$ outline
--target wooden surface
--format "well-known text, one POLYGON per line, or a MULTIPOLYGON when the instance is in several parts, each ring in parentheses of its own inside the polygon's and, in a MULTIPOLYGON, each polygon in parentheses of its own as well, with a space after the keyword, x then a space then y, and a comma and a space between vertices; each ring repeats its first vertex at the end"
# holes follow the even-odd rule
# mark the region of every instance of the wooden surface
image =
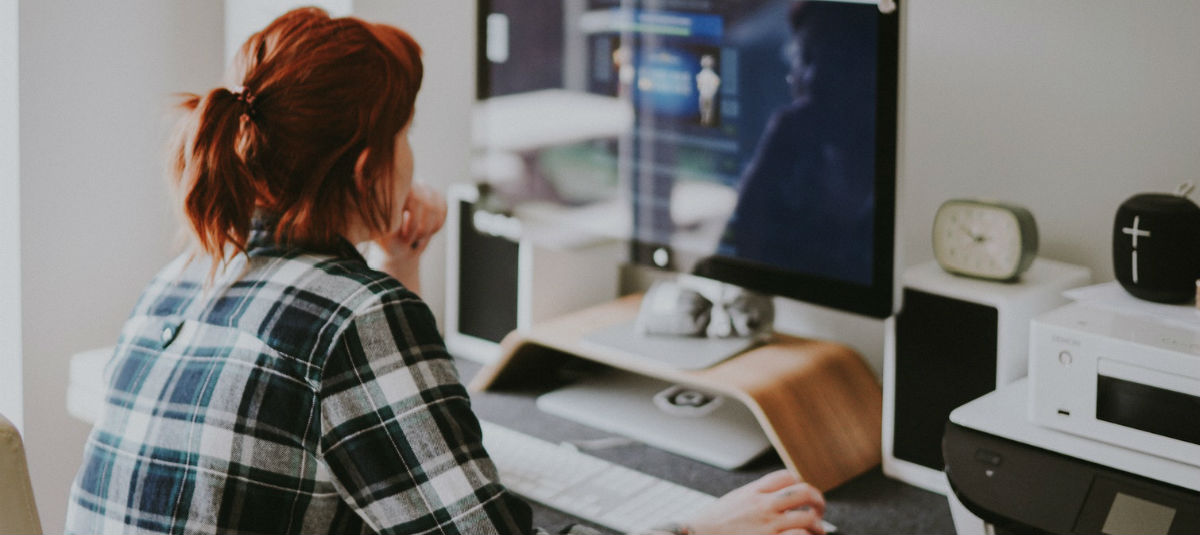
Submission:
POLYGON ((570 314, 509 335, 502 341, 502 356, 496 363, 481 370, 470 385, 473 390, 504 389, 538 381, 567 359, 577 357, 636 373, 717 392, 740 401, 750 409, 788 468, 815 486, 826 491, 870 469, 880 462, 882 402, 881 386, 856 352, 837 343, 777 335, 771 343, 751 350, 709 368, 698 370, 681 370, 609 348, 589 344, 582 339, 593 331, 634 318, 641 297, 636 295, 570 314))

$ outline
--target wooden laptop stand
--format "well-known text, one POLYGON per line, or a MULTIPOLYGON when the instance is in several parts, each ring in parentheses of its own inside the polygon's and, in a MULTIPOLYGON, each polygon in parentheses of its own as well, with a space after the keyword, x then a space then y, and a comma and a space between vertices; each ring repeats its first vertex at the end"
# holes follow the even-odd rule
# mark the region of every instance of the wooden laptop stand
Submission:
POLYGON ((498 361, 482 369, 469 386, 474 390, 503 389, 538 381, 564 361, 564 353, 616 368, 725 395, 744 404, 752 412, 788 469, 824 492, 878 465, 881 457, 882 392, 878 381, 856 352, 840 344, 776 334, 772 342, 750 350, 711 367, 700 370, 682 370, 606 348, 580 342, 588 333, 635 318, 641 295, 634 295, 547 321, 528 330, 511 332, 502 342, 502 355, 498 361))

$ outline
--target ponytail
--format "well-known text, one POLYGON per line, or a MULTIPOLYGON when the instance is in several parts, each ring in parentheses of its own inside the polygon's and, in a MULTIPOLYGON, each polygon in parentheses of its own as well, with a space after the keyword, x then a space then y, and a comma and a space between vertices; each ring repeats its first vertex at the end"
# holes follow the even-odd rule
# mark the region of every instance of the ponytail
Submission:
POLYGON ((191 124, 180 130, 185 132, 176 151, 175 174, 182 197, 182 208, 201 249, 213 258, 214 269, 230 256, 226 252, 245 252, 249 229, 260 189, 247 164, 252 143, 253 118, 244 90, 236 93, 224 88, 217 88, 202 98, 197 95, 187 95, 182 107, 193 110, 187 119, 191 124))

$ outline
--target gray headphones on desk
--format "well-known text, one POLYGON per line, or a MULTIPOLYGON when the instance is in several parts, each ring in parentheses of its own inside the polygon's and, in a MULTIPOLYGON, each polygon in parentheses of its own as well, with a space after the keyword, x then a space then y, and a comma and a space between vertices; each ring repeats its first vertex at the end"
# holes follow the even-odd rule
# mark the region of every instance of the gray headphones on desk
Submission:
POLYGON ((703 290, 691 287, 676 281, 657 281, 646 292, 635 323, 635 331, 641 334, 679 336, 706 336, 714 338, 765 336, 770 334, 774 318, 774 306, 770 297, 727 285, 719 284, 703 290))

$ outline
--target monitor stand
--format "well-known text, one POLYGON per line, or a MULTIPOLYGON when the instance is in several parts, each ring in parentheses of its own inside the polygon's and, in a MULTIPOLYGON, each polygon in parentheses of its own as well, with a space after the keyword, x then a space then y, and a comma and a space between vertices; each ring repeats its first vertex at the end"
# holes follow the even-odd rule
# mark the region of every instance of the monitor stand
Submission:
POLYGON ((771 444, 752 412, 741 403, 726 399, 721 395, 619 370, 611 370, 539 396, 536 403, 542 411, 609 432, 626 436, 652 446, 728 470, 739 468, 771 448, 771 444))
MULTIPOLYGON (((482 369, 469 384, 473 390, 529 389, 561 379, 556 371, 580 358, 668 384, 687 385, 724 396, 723 403, 746 408, 783 462, 795 474, 824 492, 878 465, 881 457, 882 394, 878 381, 856 352, 841 344, 776 333, 770 341, 710 367, 696 370, 685 370, 624 352, 584 343, 584 338, 596 331, 635 319, 642 296, 629 296, 550 319, 506 336, 500 359, 482 369)), ((737 430, 727 435, 748 436, 737 430)))
POLYGON ((632 358, 645 359, 683 370, 697 370, 707 368, 761 344, 761 339, 756 336, 718 338, 694 336, 677 336, 644 334, 635 330, 636 321, 629 321, 596 330, 584 336, 580 343, 594 348, 621 352, 632 358))

